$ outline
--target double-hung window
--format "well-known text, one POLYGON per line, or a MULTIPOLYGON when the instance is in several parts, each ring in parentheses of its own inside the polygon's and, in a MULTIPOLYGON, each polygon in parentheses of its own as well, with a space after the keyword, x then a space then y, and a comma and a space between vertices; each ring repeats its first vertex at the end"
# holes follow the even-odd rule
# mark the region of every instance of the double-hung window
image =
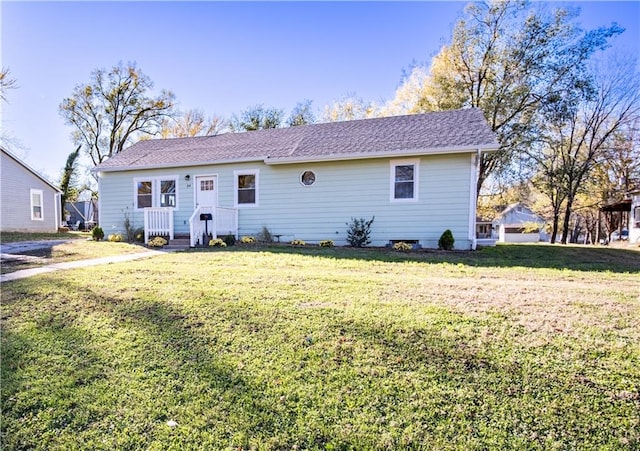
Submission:
POLYGON ((140 178, 135 180, 134 184, 136 208, 140 209, 150 207, 177 207, 177 177, 159 177, 157 178, 140 178))
POLYGON ((160 207, 176 207, 176 180, 162 180, 159 182, 160 186, 160 207))
POLYGON ((250 206, 258 206, 258 192, 259 170, 245 170, 243 171, 234 171, 235 204, 237 207, 250 206))
POLYGON ((390 198, 391 202, 410 202, 418 200, 418 172, 419 164, 418 160, 392 160, 390 163, 390 198))
POLYGON ((30 192, 31 216, 31 220, 43 220, 43 190, 31 189, 30 192))

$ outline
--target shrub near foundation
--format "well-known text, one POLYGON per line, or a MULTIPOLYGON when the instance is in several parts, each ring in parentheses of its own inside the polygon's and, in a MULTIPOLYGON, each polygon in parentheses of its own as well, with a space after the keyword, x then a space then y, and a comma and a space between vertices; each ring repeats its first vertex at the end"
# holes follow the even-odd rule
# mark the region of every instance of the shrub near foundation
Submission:
POLYGON ((452 230, 447 229, 443 233, 439 239, 438 244, 439 249, 446 250, 452 250, 454 246, 455 240, 451 231, 452 230))
POLYGON ((159 237, 155 237, 150 240, 149 239, 148 246, 151 247, 162 247, 166 245, 168 243, 167 240, 162 237, 157 236, 159 237))
POLYGON ((96 226, 91 230, 92 237, 95 241, 99 241, 103 239, 104 237, 104 232, 102 228, 98 226, 96 226))

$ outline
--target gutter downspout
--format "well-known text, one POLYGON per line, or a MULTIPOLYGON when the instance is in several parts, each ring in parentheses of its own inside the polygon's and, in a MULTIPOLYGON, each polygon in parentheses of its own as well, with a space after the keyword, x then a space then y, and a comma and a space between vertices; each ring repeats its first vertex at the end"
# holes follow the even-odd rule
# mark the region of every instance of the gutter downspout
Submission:
MULTIPOLYGON (((99 194, 102 193, 101 185, 103 173, 101 172, 97 172, 98 195, 97 203, 98 213, 97 223, 94 225, 102 227, 102 213, 101 200, 102 196, 99 194)), ((90 200, 93 202, 93 199, 90 200)), ((94 214, 95 216, 95 212, 94 210, 94 214)))
MULTIPOLYGON (((479 175, 481 156, 481 150, 479 147, 476 151, 475 160, 471 170, 470 183, 470 203, 469 236, 471 243, 471 250, 477 250, 476 226, 477 204, 477 186, 479 175)), ((472 160, 474 157, 472 154, 472 160)))

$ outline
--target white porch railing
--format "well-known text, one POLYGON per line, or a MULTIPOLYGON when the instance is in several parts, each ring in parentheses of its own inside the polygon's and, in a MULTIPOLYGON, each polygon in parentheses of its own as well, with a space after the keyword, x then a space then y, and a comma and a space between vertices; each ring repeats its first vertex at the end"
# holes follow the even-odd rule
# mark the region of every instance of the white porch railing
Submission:
POLYGON ((194 211, 189 220, 190 236, 190 246, 194 247, 198 245, 208 245, 207 238, 203 238, 204 235, 211 234, 214 239, 221 235, 233 234, 237 239, 238 225, 238 209, 222 207, 197 207, 194 211), (200 219, 200 214, 212 214, 212 220, 206 222, 200 219))
POLYGON ((174 238, 174 208, 170 207, 149 207, 144 209, 144 234, 145 244, 147 244, 150 236, 168 236, 170 240, 174 238))

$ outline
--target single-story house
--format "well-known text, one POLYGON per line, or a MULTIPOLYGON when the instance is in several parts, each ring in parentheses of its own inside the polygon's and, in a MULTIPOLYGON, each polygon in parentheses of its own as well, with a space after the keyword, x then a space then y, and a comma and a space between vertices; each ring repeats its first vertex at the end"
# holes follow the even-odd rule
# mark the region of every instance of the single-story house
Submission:
POLYGON ((631 209, 629 217, 629 244, 640 244, 640 189, 630 193, 631 199, 631 209))
POLYGON ((49 181, 14 155, 4 148, 0 147, 0 231, 5 232, 15 231, 26 232, 57 232, 58 228, 61 223, 60 200, 61 191, 49 181))
POLYGON ((492 221, 492 225, 494 232, 494 236, 497 236, 499 242, 508 243, 521 243, 547 241, 548 237, 544 227, 546 222, 544 218, 537 214, 530 208, 522 203, 518 202, 508 206, 492 221))
POLYGON ((520 202, 518 202, 505 207, 501 207, 501 211, 493 217, 478 217, 476 220, 476 235, 479 240, 483 240, 483 244, 495 244, 495 242, 510 243, 519 243, 547 241, 549 235, 545 232, 544 227, 546 222, 544 218, 534 212, 532 209, 520 202))
POLYGON ((475 249, 476 184, 481 153, 495 151, 499 146, 481 111, 475 108, 451 111, 299 126, 211 136, 140 141, 96 167, 99 191, 99 222, 106 233, 123 232, 125 215, 134 227, 144 227, 146 238, 157 235, 188 236, 192 246, 200 245, 204 231, 219 235, 256 235, 264 228, 284 242, 297 239, 312 243, 333 239, 336 245, 346 245, 348 224, 352 218, 375 218, 371 230, 371 246, 383 246, 394 241, 408 241, 434 249, 446 228, 452 231, 457 249, 475 249))

